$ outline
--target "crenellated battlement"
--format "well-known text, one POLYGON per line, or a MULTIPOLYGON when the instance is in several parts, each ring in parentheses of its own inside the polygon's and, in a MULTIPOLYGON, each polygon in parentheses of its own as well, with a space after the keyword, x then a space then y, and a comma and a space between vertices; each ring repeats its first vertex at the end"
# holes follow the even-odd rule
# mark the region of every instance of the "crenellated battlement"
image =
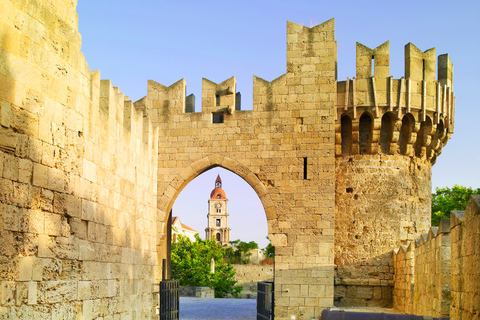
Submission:
POLYGON ((336 155, 371 154, 383 153, 383 154, 415 156, 435 162, 454 130, 455 99, 452 87, 453 83, 453 66, 447 53, 438 57, 438 79, 435 70, 435 48, 423 52, 410 43, 405 46, 405 77, 394 79, 389 74, 389 41, 372 50, 357 42, 357 77, 337 82, 336 107, 336 155))
MULTIPOLYGON (((150 118, 146 116, 145 110, 140 107, 136 107, 131 100, 122 93, 118 87, 113 87, 111 80, 100 80, 100 72, 94 71, 91 76, 92 86, 92 105, 93 117, 92 121, 103 124, 97 128, 104 133, 104 137, 109 137, 113 136, 118 140, 130 141, 135 149, 144 145, 146 152, 153 156, 152 151, 154 151, 158 137, 158 130, 153 126, 150 118), (135 147, 138 141, 143 143, 135 147)), ((105 149, 108 149, 108 138, 106 138, 105 149)), ((98 134, 94 131, 89 134, 98 134)))
MULTIPOLYGON (((405 45, 405 76, 395 80, 390 74, 390 45, 388 41, 372 49, 358 42, 356 49, 356 77, 336 82, 336 43, 334 33, 334 20, 333 19, 311 28, 289 22, 287 26, 287 73, 270 82, 254 76, 253 83, 253 112, 269 112, 270 123, 276 123, 275 119, 283 112, 291 110, 294 123, 303 124, 321 104, 334 106, 335 134, 335 156, 362 154, 380 154, 414 156, 428 161, 433 164, 454 131, 455 101, 453 89, 453 67, 448 54, 439 55, 437 68, 435 47, 424 52, 411 43, 405 45), (294 113, 288 104, 301 103, 302 108, 294 113), (335 82, 336 93, 332 95, 327 88, 335 82)), ((195 112, 195 96, 186 96, 186 83, 183 79, 168 87, 149 81, 148 96, 137 102, 136 106, 152 110, 149 114, 155 122, 164 123, 171 121, 171 116, 195 112)), ((240 110, 240 93, 236 92, 236 78, 232 77, 218 84, 206 79, 202 82, 201 113, 204 120, 220 123, 236 118, 231 115, 240 110)))

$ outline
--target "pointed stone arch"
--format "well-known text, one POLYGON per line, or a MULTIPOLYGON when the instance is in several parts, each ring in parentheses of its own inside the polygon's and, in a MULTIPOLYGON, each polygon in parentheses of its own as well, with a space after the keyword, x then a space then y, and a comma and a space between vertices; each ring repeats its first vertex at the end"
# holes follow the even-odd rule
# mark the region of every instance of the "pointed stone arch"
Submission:
POLYGON ((250 169, 234 159, 224 156, 216 154, 210 154, 192 163, 188 166, 182 169, 180 173, 175 177, 165 189, 163 193, 158 195, 159 199, 158 209, 166 213, 170 211, 175 200, 186 185, 195 178, 204 172, 216 167, 221 167, 238 175, 253 188, 260 199, 266 213, 267 221, 276 218, 275 209, 271 197, 267 189, 260 179, 250 169))
MULTIPOLYGON (((168 258, 170 249, 169 240, 171 224, 169 224, 170 212, 176 199, 180 193, 188 183, 201 174, 215 167, 221 167, 238 175, 248 184, 253 188, 260 200, 265 211, 269 236, 272 236, 272 228, 278 224, 275 207, 270 194, 265 186, 255 173, 247 167, 236 160, 228 157, 216 154, 211 154, 191 163, 180 171, 163 190, 163 192, 158 194, 158 202, 157 245, 160 259, 161 253, 166 251, 168 258), (162 248, 162 243, 166 244, 166 247, 162 248)), ((163 262, 158 264, 161 266, 163 262)))

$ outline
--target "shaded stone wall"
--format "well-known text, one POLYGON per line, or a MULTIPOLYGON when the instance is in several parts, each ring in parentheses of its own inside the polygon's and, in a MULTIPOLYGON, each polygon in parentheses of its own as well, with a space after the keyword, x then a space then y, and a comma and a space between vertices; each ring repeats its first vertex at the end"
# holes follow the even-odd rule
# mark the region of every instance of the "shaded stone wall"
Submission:
POLYGON ((416 245, 415 251, 414 290, 414 314, 421 315, 427 315, 441 317, 448 317, 451 300, 451 282, 450 227, 449 219, 444 219, 441 223, 439 227, 432 227, 428 233, 422 235, 416 245))
POLYGON ((80 50, 81 40, 77 27, 76 1, 7 1, 0 1, 0 273, 0 318, 47 319, 54 317, 69 319, 90 319, 108 316, 146 318, 154 315, 158 289, 154 285, 159 279, 156 245, 159 240, 157 236, 156 184, 158 148, 158 138, 148 119, 133 108, 133 103, 107 81, 100 81, 100 72, 91 72, 80 50))
POLYGON ((400 247, 394 254, 395 276, 395 284, 393 302, 396 309, 403 312, 419 315, 426 315, 436 317, 448 317, 450 312, 451 296, 451 258, 450 251, 451 247, 450 236, 450 219, 443 219, 438 227, 432 227, 428 233, 424 234, 418 239, 407 246, 400 247))
POLYGON ((451 219, 451 235, 452 244, 451 246, 452 263, 451 275, 452 273, 451 285, 452 305, 451 303, 450 314, 451 319, 473 319, 478 318, 480 311, 480 195, 473 195, 470 199, 465 212, 452 212, 451 219))
POLYGON ((395 283, 393 301, 395 309, 407 313, 437 317, 449 317, 453 320, 458 319, 472 319, 479 313, 480 293, 479 269, 480 261, 480 250, 478 244, 480 237, 480 195, 472 195, 465 211, 452 211, 450 219, 443 219, 438 227, 432 227, 429 232, 410 244, 402 246, 394 252, 395 283))

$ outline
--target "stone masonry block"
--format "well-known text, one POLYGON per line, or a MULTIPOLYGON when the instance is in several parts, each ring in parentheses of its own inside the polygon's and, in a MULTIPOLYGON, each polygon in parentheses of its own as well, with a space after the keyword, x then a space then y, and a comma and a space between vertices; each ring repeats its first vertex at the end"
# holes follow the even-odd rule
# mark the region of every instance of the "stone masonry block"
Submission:
POLYGON ((3 306, 10 306, 14 305, 15 299, 15 282, 11 281, 1 281, 0 284, 0 305, 3 306))
POLYGON ((30 257, 20 257, 19 260, 18 269, 19 271, 17 280, 20 281, 31 281, 33 276, 33 272, 34 266, 37 262, 37 258, 32 256, 28 256, 30 257))
POLYGON ((38 240, 38 257, 47 258, 51 258, 55 257, 54 251, 55 242, 53 238, 47 235, 39 235, 38 240))
POLYGON ((72 301, 78 299, 78 285, 77 281, 44 281, 39 284, 39 290, 42 294, 38 298, 39 302, 48 304, 61 302, 64 301, 72 301))
POLYGON ((62 222, 62 216, 58 214, 52 213, 45 213, 45 232, 47 235, 56 236, 60 236, 61 234, 62 222))
POLYGON ((33 172, 33 180, 32 182, 34 186, 38 186, 40 187, 47 188, 48 186, 48 167, 45 166, 40 164, 35 163, 34 165, 33 172))

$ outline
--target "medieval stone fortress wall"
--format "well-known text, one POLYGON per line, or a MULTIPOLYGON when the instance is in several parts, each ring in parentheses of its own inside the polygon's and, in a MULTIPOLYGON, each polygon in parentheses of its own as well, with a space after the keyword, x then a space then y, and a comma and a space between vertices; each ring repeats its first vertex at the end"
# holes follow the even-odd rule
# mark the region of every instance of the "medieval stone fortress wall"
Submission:
MULTIPOLYGON (((277 319, 311 319, 332 305, 391 305, 400 294, 393 250, 420 237, 430 226, 431 167, 453 131, 455 100, 452 90, 453 68, 447 55, 439 56, 437 76, 434 50, 422 52, 410 43, 405 48, 405 79, 390 78, 388 42, 373 50, 357 44, 357 77, 339 82, 336 78, 337 53, 333 19, 312 28, 287 23, 287 73, 270 82, 253 77, 253 111, 241 111, 234 77, 217 84, 204 78, 200 112, 193 112, 194 96, 187 97, 184 79, 168 87, 149 80, 147 97, 133 103, 98 73, 90 71, 80 49, 81 41, 77 26, 76 1, 50 0, 0 1, 0 214, 0 317, 94 319, 111 316, 133 319, 155 318, 162 268, 169 266, 169 213, 178 194, 197 175, 219 165, 241 176, 256 191, 265 209, 270 239, 276 248, 275 281, 275 315, 277 319)), ((478 253, 471 247, 466 255, 463 249, 452 255, 453 318, 463 309, 475 314, 474 302, 463 303, 459 297, 468 291, 478 301, 478 253), (464 274, 477 286, 466 290, 464 274), (468 265, 469 273, 458 271, 468 265)), ((453 238, 468 246, 463 236, 478 240, 478 229, 453 238)), ((471 223, 455 223, 452 231, 471 223)), ((470 210, 469 218, 478 216, 478 210, 470 210)))
POLYGON ((436 317, 449 317, 453 319, 476 319, 480 311, 480 297, 479 293, 480 273, 480 248, 479 244, 480 230, 480 196, 474 195, 470 199, 465 211, 452 211, 450 219, 443 219, 438 227, 433 227, 419 238, 412 242, 395 250, 394 258, 395 276, 393 301, 395 309, 404 312, 414 314, 426 314, 436 317))
POLYGON ((80 50, 81 41, 77 26, 76 1, 0 1, 0 102, 1 108, 0 151, 0 317, 27 319, 92 319, 115 314, 141 318, 151 315, 157 302, 153 285, 157 280, 157 235, 156 184, 158 148, 158 136, 151 123, 110 81, 100 81, 100 72, 91 72, 80 50))

